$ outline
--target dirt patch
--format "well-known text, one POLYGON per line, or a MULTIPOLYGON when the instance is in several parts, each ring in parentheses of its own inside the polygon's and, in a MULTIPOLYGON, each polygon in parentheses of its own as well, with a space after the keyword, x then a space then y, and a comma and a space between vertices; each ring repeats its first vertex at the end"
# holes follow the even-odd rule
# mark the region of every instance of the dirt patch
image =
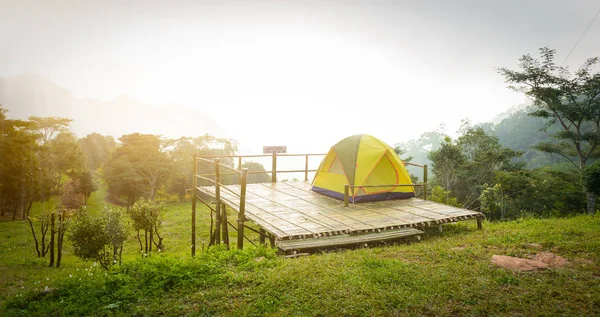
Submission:
POLYGON ((500 266, 515 271, 532 271, 550 268, 557 268, 565 266, 569 263, 566 259, 550 252, 546 252, 542 251, 537 254, 531 259, 530 259, 499 255, 493 255, 491 261, 495 265, 500 266))
POLYGON ((495 265, 499 266, 515 271, 531 271, 548 268, 548 265, 540 261, 515 257, 499 255, 493 255, 491 261, 495 265))
POLYGON ((568 264, 568 261, 564 258, 553 253, 549 252, 540 252, 534 256, 533 259, 539 261, 548 265, 548 266, 557 268, 562 267, 568 264))

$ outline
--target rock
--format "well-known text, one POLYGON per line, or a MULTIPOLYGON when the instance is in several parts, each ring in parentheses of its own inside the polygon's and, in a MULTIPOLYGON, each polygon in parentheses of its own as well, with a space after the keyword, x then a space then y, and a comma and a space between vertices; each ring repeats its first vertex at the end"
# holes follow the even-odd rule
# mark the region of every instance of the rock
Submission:
POLYGON ((550 252, 539 252, 538 254, 534 256, 533 260, 536 260, 548 265, 548 266, 553 267, 562 267, 569 263, 568 262, 565 258, 564 258, 550 252))
POLYGON ((256 262, 260 262, 266 259, 265 258, 264 256, 260 256, 262 257, 258 257, 254 259, 256 262))
POLYGON ((515 257, 499 255, 493 255, 491 261, 493 264, 515 271, 532 271, 540 269, 547 269, 548 265, 538 260, 526 259, 515 257))

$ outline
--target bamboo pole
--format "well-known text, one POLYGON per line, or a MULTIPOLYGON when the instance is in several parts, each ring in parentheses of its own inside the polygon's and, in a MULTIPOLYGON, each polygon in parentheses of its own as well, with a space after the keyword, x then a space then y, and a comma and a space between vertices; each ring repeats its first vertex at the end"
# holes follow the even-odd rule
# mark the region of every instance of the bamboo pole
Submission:
POLYGON ((240 194, 240 198, 238 218, 237 220, 238 224, 237 241, 237 245, 238 249, 243 249, 244 229, 245 213, 246 187, 248 171, 245 167, 242 171, 242 178, 240 194))
POLYGON ((226 205, 224 204, 222 204, 222 213, 221 211, 222 217, 222 239, 224 243, 225 245, 226 243, 228 250, 229 248, 229 237, 227 224, 227 220, 226 205))
POLYGON ((221 212, 220 189, 220 159, 218 158, 214 160, 215 166, 215 193, 216 207, 215 205, 216 217, 215 238, 215 244, 220 244, 221 239, 220 235, 221 217, 221 212))
MULTIPOLYGON (((241 172, 242 166, 242 156, 239 156, 238 159, 238 170, 240 170, 241 172)), ((241 173, 238 173, 238 183, 241 184, 241 173)))
POLYGON ((276 183, 276 177, 277 169, 276 171, 277 161, 277 153, 273 152, 275 153, 272 153, 272 183, 276 183))
POLYGON ((305 181, 308 181, 308 171, 309 163, 308 165, 309 161, 309 156, 308 153, 305 157, 305 181))
POLYGON ((427 165, 423 165, 423 192, 424 200, 428 200, 427 199, 428 190, 427 192, 428 175, 428 167, 427 165))
POLYGON ((192 234, 192 248, 191 252, 193 257, 195 256, 196 246, 196 206, 197 184, 197 158, 195 154, 193 159, 194 165, 193 167, 193 186, 192 209, 192 222, 191 226, 192 234))
POLYGON ((347 207, 349 206, 349 196, 348 198, 349 192, 349 186, 347 183, 344 187, 344 206, 347 207))
POLYGON ((261 245, 264 245, 265 243, 265 230, 262 228, 260 228, 259 241, 261 245))

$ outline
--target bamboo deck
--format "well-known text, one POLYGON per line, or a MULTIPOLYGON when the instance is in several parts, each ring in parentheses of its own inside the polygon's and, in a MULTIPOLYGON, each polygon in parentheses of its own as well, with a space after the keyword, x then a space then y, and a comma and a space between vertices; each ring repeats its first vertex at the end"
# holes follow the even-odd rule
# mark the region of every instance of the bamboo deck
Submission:
MULTIPOLYGON (((363 234, 382 233, 381 240, 397 231, 402 236, 407 232, 398 229, 422 227, 483 217, 481 213, 416 198, 401 200, 393 200, 352 204, 348 207, 344 207, 341 201, 315 193, 310 190, 310 182, 288 182, 253 184, 247 184, 245 218, 255 223, 274 237, 278 246, 282 240, 306 239, 363 234)), ((239 210, 239 198, 226 190, 220 190, 221 201, 231 208, 239 210)), ((215 187, 198 187, 199 191, 214 199, 215 187)), ((227 185, 234 192, 239 192, 239 185, 227 185)), ((415 230, 414 234, 418 234, 419 230, 415 230)))

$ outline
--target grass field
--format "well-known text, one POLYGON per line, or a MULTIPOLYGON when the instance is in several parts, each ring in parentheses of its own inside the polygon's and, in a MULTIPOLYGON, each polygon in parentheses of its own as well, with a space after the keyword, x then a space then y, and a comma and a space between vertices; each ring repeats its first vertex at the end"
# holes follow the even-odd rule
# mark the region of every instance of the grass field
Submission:
MULTIPOLYGON (((444 226, 444 234, 431 229, 420 243, 330 252, 292 259, 278 257, 272 249, 250 247, 243 251, 212 248, 192 259, 190 255, 190 204, 166 205, 163 233, 166 251, 142 258, 137 241, 131 236, 125 248, 123 266, 107 272, 92 263, 85 263, 74 257, 69 242, 65 243, 63 263, 60 268, 47 268, 47 259, 37 259, 30 231, 26 222, 0 222, 0 312, 4 316, 92 315, 253 316, 366 316, 428 315, 433 316, 480 315, 558 315, 587 316, 600 315, 600 217, 586 216, 558 219, 526 219, 502 223, 484 223, 484 230, 475 230, 475 222, 444 226), (542 244, 542 250, 553 252, 568 259, 570 264, 563 268, 524 273, 517 273, 493 266, 489 261, 494 254, 528 257, 539 251, 531 243, 542 244)), ((198 217, 199 251, 208 238, 209 214, 203 209, 198 217)), ((100 213, 103 193, 102 189, 89 200, 93 208, 100 213)))

